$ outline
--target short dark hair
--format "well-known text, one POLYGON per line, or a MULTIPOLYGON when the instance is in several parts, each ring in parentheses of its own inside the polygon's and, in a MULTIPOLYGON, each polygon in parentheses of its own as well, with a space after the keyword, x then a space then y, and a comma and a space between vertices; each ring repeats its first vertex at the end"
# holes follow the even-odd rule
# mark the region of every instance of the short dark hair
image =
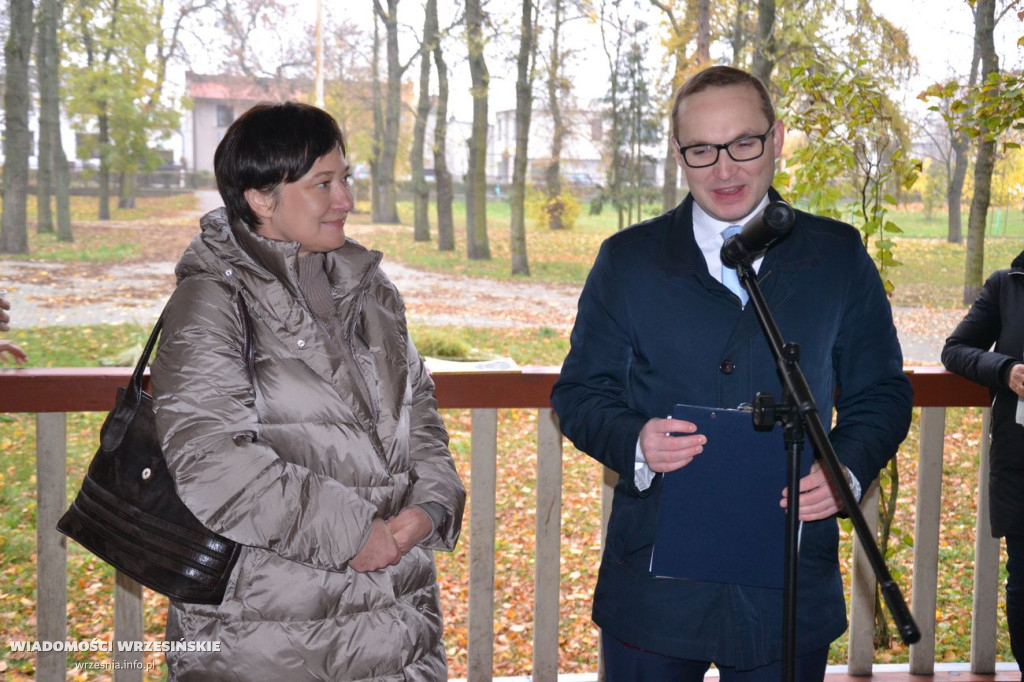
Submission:
POLYGON ((283 103, 262 103, 254 106, 244 113, 229 126, 214 155, 214 171, 218 189, 224 202, 228 218, 232 223, 239 220, 254 230, 259 226, 259 219, 250 207, 244 194, 250 188, 269 193, 283 183, 295 182, 306 174, 317 160, 338 147, 346 155, 344 136, 336 121, 330 114, 312 105, 290 101, 283 103))
POLYGON ((699 72, 686 81, 676 92, 671 111, 671 128, 673 137, 678 141, 678 111, 683 100, 689 96, 711 88, 733 86, 738 85, 750 87, 757 93, 761 101, 761 107, 770 125, 774 124, 776 119, 774 107, 769 92, 762 81, 750 73, 730 66, 716 65, 707 68, 699 72))

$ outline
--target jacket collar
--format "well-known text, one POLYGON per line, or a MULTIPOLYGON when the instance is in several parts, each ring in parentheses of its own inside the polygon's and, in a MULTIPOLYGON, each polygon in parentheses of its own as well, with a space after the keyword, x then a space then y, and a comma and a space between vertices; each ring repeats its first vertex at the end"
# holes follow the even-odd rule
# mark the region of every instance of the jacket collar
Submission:
MULTIPOLYGON (((692 274, 706 272, 707 266, 704 257, 696 243, 693 228, 693 195, 689 195, 674 209, 661 218, 671 221, 664 233, 663 247, 659 251, 657 267, 664 270, 681 274, 692 274)), ((807 214, 797 210, 797 219, 793 229, 787 237, 767 252, 760 273, 808 268, 820 259, 820 252, 806 228, 807 214)), ((783 197, 773 188, 769 188, 770 201, 780 201, 783 197)))
MULTIPOLYGON (((297 271, 299 243, 267 239, 259 235, 243 224, 229 224, 224 208, 219 208, 201 217, 202 234, 198 238, 213 256, 253 277, 266 283, 279 282, 287 288, 293 296, 300 298, 297 271)), ((369 250, 349 238, 343 246, 327 254, 326 269, 333 289, 344 294, 368 287, 379 266, 382 256, 381 252, 369 250)), ((188 269, 191 258, 183 260, 183 268, 188 269)), ((217 267, 206 262, 206 268, 217 267)), ((200 259, 206 261, 193 247, 200 259)), ((188 272, 181 271, 179 278, 188 272)))
POLYGON ((677 272, 681 274, 699 272, 706 267, 702 253, 697 245, 693 230, 692 212, 693 208, 693 196, 689 193, 681 204, 664 216, 671 222, 665 232, 663 247, 659 251, 657 267, 664 270, 677 272))
MULTIPOLYGON (((808 227, 813 217, 797 210, 797 220, 790 234, 766 253, 758 272, 758 282, 764 296, 771 306, 783 306, 795 293, 790 281, 784 274, 788 271, 801 270, 812 266, 821 259, 820 249, 813 239, 813 233, 808 227)), ((693 197, 689 194, 680 205, 658 220, 667 219, 669 223, 664 227, 662 247, 659 251, 657 266, 672 275, 695 277, 710 294, 726 297, 726 292, 709 273, 706 261, 695 240, 692 221, 693 197)), ((734 307, 735 325, 723 349, 724 357, 729 357, 740 347, 762 331, 754 307, 750 304, 744 308, 734 307)), ((772 201, 781 200, 781 196, 773 189, 769 189, 769 197, 772 201)))

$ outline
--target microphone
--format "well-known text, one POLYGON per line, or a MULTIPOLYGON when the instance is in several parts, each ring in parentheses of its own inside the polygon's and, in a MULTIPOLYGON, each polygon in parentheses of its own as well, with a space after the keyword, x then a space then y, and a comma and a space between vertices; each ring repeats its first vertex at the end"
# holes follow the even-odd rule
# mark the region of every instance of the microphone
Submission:
POLYGON ((720 258, 725 266, 734 268, 742 262, 755 259, 789 234, 795 221, 795 213, 791 206, 783 201, 772 201, 759 213, 752 218, 742 227, 741 231, 725 240, 720 252, 720 258))

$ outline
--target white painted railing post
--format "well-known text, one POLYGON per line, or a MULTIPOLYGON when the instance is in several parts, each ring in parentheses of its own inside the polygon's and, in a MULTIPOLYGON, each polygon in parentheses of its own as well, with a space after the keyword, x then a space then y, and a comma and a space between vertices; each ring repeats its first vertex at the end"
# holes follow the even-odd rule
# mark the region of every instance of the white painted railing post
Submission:
POLYGON ((470 560, 468 659, 468 682, 489 682, 493 677, 494 631, 494 603, 496 491, 497 411, 492 408, 472 409, 471 444, 469 556, 470 560))
POLYGON ((971 640, 971 672, 977 674, 990 674, 995 672, 1000 540, 992 537, 989 515, 990 432, 991 420, 991 408, 984 408, 981 431, 981 447, 978 471, 978 501, 975 534, 975 560, 971 640))
POLYGON ((913 571, 912 614, 921 634, 920 642, 910 645, 910 673, 917 675, 930 675, 934 673, 935 657, 935 613, 937 598, 938 556, 946 408, 942 407, 925 407, 921 409, 917 480, 913 571))
POLYGON ((556 416, 552 409, 540 409, 538 413, 537 488, 533 652, 533 682, 557 682, 559 661, 560 569, 562 461, 562 439, 556 416))
POLYGON ((142 641, 144 628, 143 615, 142 588, 140 584, 118 571, 115 575, 114 606, 115 668, 114 676, 115 682, 142 682, 144 653, 140 651, 118 651, 117 642, 132 643, 142 641))
MULTIPOLYGON (((874 653, 874 628, 877 580, 870 562, 858 536, 854 533, 852 558, 848 660, 848 669, 851 675, 868 676, 872 674, 874 653)), ((879 483, 875 479, 867 489, 862 498, 860 506, 867 527, 876 533, 878 522, 879 483)))
MULTIPOLYGON (((56 530, 56 525, 66 507, 66 463, 67 459, 66 436, 66 413, 38 413, 36 417, 37 511, 36 521, 37 545, 37 642, 65 642, 67 633, 67 562, 65 537, 56 530)), ((36 653, 36 679, 42 682, 55 682, 66 680, 67 654, 62 650, 36 653)))

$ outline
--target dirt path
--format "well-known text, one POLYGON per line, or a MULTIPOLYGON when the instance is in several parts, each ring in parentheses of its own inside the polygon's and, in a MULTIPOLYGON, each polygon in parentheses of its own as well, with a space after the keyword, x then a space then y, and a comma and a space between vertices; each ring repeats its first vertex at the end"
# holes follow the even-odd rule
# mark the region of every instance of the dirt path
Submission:
MULTIPOLYGON (((156 319, 173 287, 173 262, 117 265, 104 272, 75 265, 0 261, 0 287, 6 287, 12 306, 12 323, 24 327, 110 323, 130 323, 148 327, 156 319)), ((427 325, 464 325, 482 327, 546 326, 567 333, 574 320, 579 289, 571 286, 514 282, 505 282, 424 272, 385 261, 384 270, 403 294, 411 323, 427 325)), ((937 364, 944 339, 962 317, 962 311, 897 308, 894 313, 907 364, 937 364)))
MULTIPOLYGON (((0 288, 8 289, 7 297, 12 304, 12 324, 22 327, 111 323, 130 323, 148 327, 155 321, 174 286, 174 259, 195 232, 195 222, 179 220, 179 224, 144 228, 132 225, 146 245, 143 260, 109 267, 86 263, 49 263, 29 261, 0 261, 0 288)), ((517 327, 546 326, 567 334, 574 320, 579 286, 526 282, 506 282, 414 270, 386 258, 382 267, 404 296, 410 321, 421 325, 465 325, 483 327, 517 327)), ((907 364, 938 364, 943 341, 963 315, 963 311, 897 308, 894 312, 907 364)), ((215 193, 200 194, 200 212, 220 204, 215 193)))
MULTIPOLYGON (((25 327, 111 323, 135 323, 147 325, 154 321, 173 288, 173 262, 117 265, 103 271, 93 267, 59 263, 0 261, 0 286, 8 289, 7 299, 12 303, 12 323, 25 327)), ((575 287, 520 283, 512 284, 465 277, 456 277, 418 271, 395 263, 386 263, 384 270, 404 295, 411 320, 420 324, 490 326, 548 326, 567 330, 572 324, 578 291, 575 287)))

